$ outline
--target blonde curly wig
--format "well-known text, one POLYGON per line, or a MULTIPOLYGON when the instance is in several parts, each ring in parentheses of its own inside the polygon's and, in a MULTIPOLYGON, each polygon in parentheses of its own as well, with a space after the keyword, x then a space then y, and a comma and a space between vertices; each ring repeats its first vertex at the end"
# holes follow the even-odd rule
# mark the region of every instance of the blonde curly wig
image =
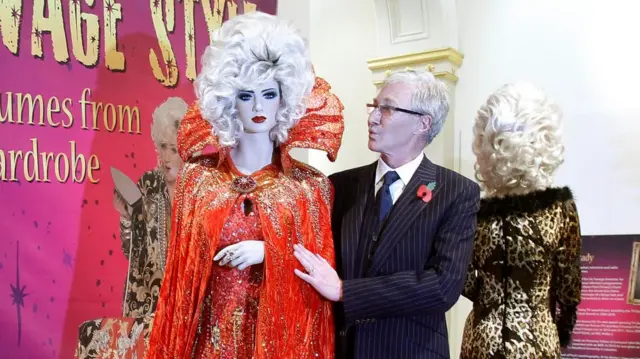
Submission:
POLYGON ((210 122, 222 146, 234 146, 244 130, 241 122, 238 118, 235 106, 237 91, 252 89, 273 79, 280 85, 281 105, 276 116, 277 124, 271 132, 271 138, 279 144, 287 141, 289 131, 305 113, 305 99, 311 92, 314 82, 314 76, 308 46, 297 29, 274 16, 259 12, 253 12, 238 16, 224 23, 220 29, 214 34, 212 43, 206 48, 202 61, 202 70, 195 82, 199 105, 203 117, 210 122))
POLYGON ((553 183, 553 176, 558 167, 563 163, 564 148, 561 136, 561 110, 543 91, 528 83, 521 82, 504 85, 491 95, 483 106, 478 110, 473 130, 474 136, 472 148, 476 157, 475 176, 488 196, 501 196, 526 193, 547 188, 553 183))

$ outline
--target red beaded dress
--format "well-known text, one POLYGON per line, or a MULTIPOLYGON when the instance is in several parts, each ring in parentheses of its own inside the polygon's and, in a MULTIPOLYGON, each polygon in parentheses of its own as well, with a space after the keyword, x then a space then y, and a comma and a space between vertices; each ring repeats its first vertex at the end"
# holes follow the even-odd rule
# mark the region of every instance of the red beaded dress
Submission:
POLYGON ((276 151, 278 160, 248 177, 237 171, 228 154, 228 149, 219 146, 209 123, 202 118, 197 106, 193 106, 181 124, 178 137, 178 146, 185 163, 178 180, 173 217, 173 231, 167 264, 146 358, 239 358, 296 358, 334 358, 334 333, 331 303, 325 300, 310 286, 294 275, 294 268, 303 269, 293 255, 293 244, 300 243, 310 250, 321 255, 331 263, 335 263, 331 224, 331 210, 333 190, 328 179, 318 171, 289 157, 289 150, 294 147, 320 149, 327 152, 330 159, 334 160, 340 146, 344 127, 342 113, 343 107, 338 98, 331 94, 329 85, 318 77, 304 117, 289 132, 289 140, 276 151), (246 240, 262 240, 266 243, 264 264, 249 267, 243 271, 220 266, 211 260, 219 250, 231 244, 246 240))

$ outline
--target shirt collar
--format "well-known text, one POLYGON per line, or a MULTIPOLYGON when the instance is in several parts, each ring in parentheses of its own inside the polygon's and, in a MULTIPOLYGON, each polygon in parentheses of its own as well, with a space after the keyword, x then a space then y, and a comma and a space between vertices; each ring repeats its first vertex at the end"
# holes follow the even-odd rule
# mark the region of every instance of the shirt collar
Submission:
POLYGON ((380 158, 378 160, 376 172, 375 183, 378 184, 382 180, 384 175, 389 171, 396 171, 405 186, 408 184, 411 178, 417 170, 421 163, 425 153, 421 153, 409 162, 395 169, 394 169, 389 166, 380 158))

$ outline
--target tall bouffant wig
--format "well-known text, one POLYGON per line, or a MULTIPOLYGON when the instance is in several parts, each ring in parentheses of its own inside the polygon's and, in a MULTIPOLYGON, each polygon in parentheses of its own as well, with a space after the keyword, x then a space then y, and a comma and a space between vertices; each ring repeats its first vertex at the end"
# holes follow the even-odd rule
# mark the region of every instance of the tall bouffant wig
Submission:
POLYGON ((289 131, 305 113, 305 99, 311 92, 314 82, 314 76, 307 43, 295 28, 274 16, 259 12, 253 12, 238 16, 224 23, 220 29, 214 34, 212 43, 206 48, 202 61, 202 70, 195 82, 199 105, 203 117, 210 122, 222 146, 234 146, 244 130, 241 121, 237 118, 236 99, 238 91, 252 89, 274 79, 279 84, 281 101, 280 107, 276 116, 277 124, 271 132, 271 138, 278 144, 286 142, 289 131))
POLYGON ((473 151, 477 159, 475 166, 476 176, 487 195, 499 197, 514 194, 522 194, 547 188, 552 185, 554 173, 563 162, 564 147, 561 136, 561 110, 543 91, 527 83, 515 83, 505 85, 489 96, 486 102, 478 111, 474 127, 473 151))

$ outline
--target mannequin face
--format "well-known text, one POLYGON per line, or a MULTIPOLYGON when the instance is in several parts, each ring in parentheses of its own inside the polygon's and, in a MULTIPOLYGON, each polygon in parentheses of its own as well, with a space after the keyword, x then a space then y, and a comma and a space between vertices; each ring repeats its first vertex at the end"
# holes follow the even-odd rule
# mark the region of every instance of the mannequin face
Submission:
POLYGON ((277 112, 280 107, 281 96, 278 83, 274 80, 270 80, 264 84, 252 89, 245 89, 238 91, 236 99, 236 108, 238 116, 244 127, 244 132, 249 133, 268 133, 277 125, 276 116, 277 112))

